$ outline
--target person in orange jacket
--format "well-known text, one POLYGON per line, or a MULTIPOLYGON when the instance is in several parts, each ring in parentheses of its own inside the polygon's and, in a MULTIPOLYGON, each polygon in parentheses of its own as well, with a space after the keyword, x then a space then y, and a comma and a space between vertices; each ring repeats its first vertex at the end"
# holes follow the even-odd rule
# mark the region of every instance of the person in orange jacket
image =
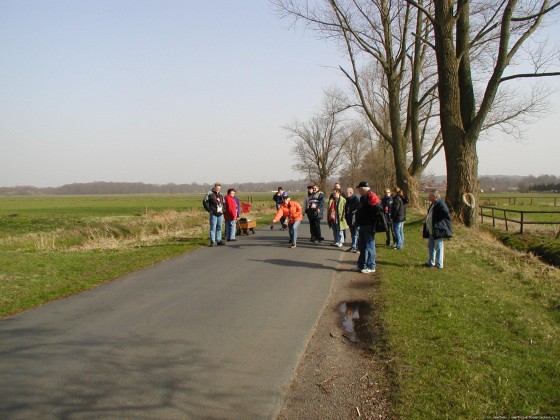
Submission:
POLYGON ((289 236, 290 240, 289 241, 291 249, 296 248, 297 240, 297 231, 302 219, 302 214, 303 214, 301 205, 296 201, 292 202, 288 194, 283 195, 283 203, 278 210, 272 221, 271 228, 272 230, 274 224, 284 218, 288 224, 289 236))

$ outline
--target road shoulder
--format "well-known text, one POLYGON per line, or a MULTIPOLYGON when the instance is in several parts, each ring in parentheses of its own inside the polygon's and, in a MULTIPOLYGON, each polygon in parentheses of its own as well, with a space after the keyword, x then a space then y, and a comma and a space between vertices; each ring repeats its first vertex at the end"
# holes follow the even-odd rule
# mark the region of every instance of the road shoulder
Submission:
POLYGON ((287 392, 284 402, 277 418, 281 420, 299 418, 339 419, 344 418, 390 418, 390 382, 382 353, 383 339, 378 320, 377 291, 380 278, 379 270, 374 274, 362 274, 350 270, 355 266, 356 254, 343 253, 338 264, 330 297, 324 311, 300 361, 293 381, 287 392))

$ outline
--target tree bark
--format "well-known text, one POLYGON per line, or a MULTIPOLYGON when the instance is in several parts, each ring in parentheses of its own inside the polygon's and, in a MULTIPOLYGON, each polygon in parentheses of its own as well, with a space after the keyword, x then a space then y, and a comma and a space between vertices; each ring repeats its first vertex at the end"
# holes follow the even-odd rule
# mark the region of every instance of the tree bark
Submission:
POLYGON ((478 161, 476 147, 476 141, 470 140, 466 140, 464 135, 460 135, 454 142, 457 147, 446 147, 445 151, 447 170, 447 182, 446 201, 451 212, 461 219, 465 225, 471 227, 475 225, 477 221, 476 212, 476 204, 473 208, 462 200, 465 193, 472 193, 475 197, 475 204, 478 200, 479 183, 478 178, 478 161))

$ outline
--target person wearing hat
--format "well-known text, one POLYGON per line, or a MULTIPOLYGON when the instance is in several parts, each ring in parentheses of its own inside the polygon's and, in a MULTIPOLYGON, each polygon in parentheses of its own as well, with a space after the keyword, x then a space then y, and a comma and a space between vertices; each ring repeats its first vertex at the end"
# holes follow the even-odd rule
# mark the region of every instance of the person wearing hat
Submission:
POLYGON ((325 194, 319 190, 319 187, 316 183, 312 188, 310 196, 308 193, 307 206, 305 210, 310 222, 311 240, 313 242, 317 241, 319 243, 324 240, 321 233, 321 229, 320 222, 323 217, 325 194))
POLYGON ((356 223, 359 227, 358 245, 358 249, 360 253, 358 260, 358 265, 357 270, 363 273, 371 273, 375 272, 376 263, 375 238, 376 217, 379 211, 383 211, 379 204, 380 200, 375 193, 371 192, 368 182, 362 180, 356 188, 361 196, 357 211, 355 215, 356 223))
POLYGON ((310 230, 310 239, 313 243, 315 240, 314 233, 309 214, 308 215, 307 210, 309 207, 309 201, 311 198, 313 194, 313 185, 308 185, 307 188, 307 194, 304 199, 302 207, 305 211, 310 222, 309 224, 310 230))
MULTIPOLYGON (((283 187, 278 187, 277 191, 272 198, 275 203, 277 211, 282 205, 283 203, 283 196, 287 194, 287 192, 283 190, 283 187)), ((280 221, 282 225, 282 230, 285 230, 286 226, 283 219, 280 220, 280 221)))
POLYGON ((297 231, 302 219, 302 206, 296 201, 292 201, 287 192, 283 197, 283 204, 278 210, 272 221, 271 228, 273 230, 274 224, 284 218, 288 225, 290 248, 296 248, 297 242, 297 231))

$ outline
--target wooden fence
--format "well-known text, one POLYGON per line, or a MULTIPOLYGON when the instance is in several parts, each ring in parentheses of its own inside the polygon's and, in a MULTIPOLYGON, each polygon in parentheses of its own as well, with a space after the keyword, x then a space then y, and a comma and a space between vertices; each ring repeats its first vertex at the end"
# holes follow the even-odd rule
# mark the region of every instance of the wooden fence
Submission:
POLYGON ((555 207, 560 204, 560 195, 550 196, 525 196, 521 195, 515 196, 491 195, 479 194, 479 203, 482 205, 486 204, 488 206, 492 205, 492 203, 501 203, 509 205, 537 205, 550 204, 555 207))
POLYGON ((480 211, 481 223, 484 223, 484 218, 491 218, 493 226, 496 227, 496 220, 500 220, 505 222, 506 231, 509 231, 508 224, 515 223, 520 225, 520 234, 523 234, 525 225, 560 225, 560 211, 556 210, 543 210, 539 211, 535 210, 515 210, 489 206, 479 206, 480 211), (559 216, 554 220, 541 220, 543 221, 528 220, 526 216, 532 214, 555 214, 559 216), (508 213, 518 214, 520 218, 512 218, 508 217, 508 213), (490 214, 484 212, 486 210, 490 210, 490 214))

